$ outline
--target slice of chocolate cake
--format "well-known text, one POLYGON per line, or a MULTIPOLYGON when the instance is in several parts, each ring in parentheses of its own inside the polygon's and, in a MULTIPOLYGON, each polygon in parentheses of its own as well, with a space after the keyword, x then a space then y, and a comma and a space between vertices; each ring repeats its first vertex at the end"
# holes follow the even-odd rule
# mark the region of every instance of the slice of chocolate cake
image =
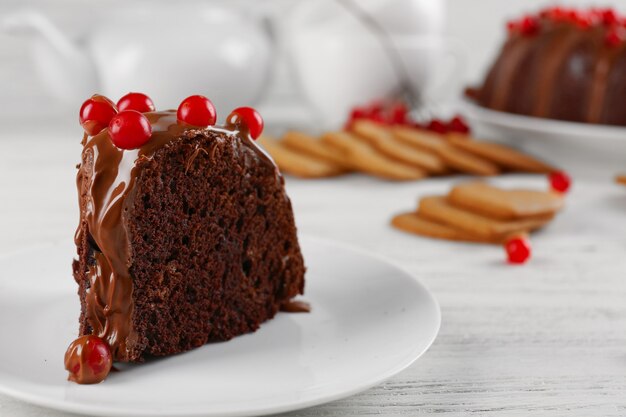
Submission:
MULTIPOLYGON (((230 118, 225 128, 192 126, 182 121, 181 108, 177 111, 147 112, 142 115, 149 124, 147 141, 134 149, 120 149, 114 122, 94 136, 86 136, 77 178, 80 209, 80 222, 76 235, 78 258, 74 263, 74 276, 78 285, 81 304, 80 334, 97 336, 109 344, 113 360, 137 362, 151 356, 164 356, 186 351, 212 341, 222 341, 255 330, 304 289, 304 265, 298 242, 291 204, 285 192, 283 179, 274 163, 253 141, 243 113, 230 118)), ((130 126, 125 128, 137 137, 130 126)))

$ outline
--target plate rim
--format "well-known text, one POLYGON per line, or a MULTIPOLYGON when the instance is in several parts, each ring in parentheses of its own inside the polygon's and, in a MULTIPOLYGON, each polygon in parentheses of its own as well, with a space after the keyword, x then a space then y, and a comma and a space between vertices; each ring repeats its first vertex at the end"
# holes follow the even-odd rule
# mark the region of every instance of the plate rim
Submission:
POLYGON ((461 107, 467 111, 469 117, 479 122, 493 127, 522 130, 529 132, 536 132, 546 135, 568 137, 597 136, 604 140, 609 140, 623 143, 626 136, 626 126, 623 126, 577 122, 555 119, 531 116, 496 110, 485 107, 463 96, 460 101, 461 107))
MULTIPOLYGON (((314 235, 300 233, 298 237, 300 243, 305 240, 328 246, 333 246, 349 252, 370 258, 402 273, 406 278, 410 278, 413 282, 427 298, 432 306, 435 321, 432 332, 422 346, 410 355, 409 359, 401 360, 393 367, 362 384, 357 384, 329 395, 318 395, 305 401, 293 400, 284 403, 278 406, 267 406, 252 410, 234 410, 219 414, 220 416, 233 417, 260 416, 299 410, 346 398, 366 390, 381 383, 398 374, 409 367, 429 350, 438 336, 441 327, 442 319, 441 307, 435 296, 418 278, 404 267, 388 257, 348 243, 314 235)), ((216 411, 203 409, 189 410, 138 411, 120 408, 105 408, 43 397, 0 384, 0 393, 21 401, 41 407, 64 412, 83 414, 91 416, 118 417, 194 417, 217 416, 216 411)), ((13 257, 35 250, 53 247, 70 242, 66 239, 61 239, 47 244, 34 245, 14 251, 0 254, 0 261, 4 261, 13 257)))

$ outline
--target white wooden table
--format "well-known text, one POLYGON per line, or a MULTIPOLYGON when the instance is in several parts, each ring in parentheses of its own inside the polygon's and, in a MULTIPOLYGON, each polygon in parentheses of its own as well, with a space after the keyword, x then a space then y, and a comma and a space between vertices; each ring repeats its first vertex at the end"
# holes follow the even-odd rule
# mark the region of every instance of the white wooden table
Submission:
MULTIPOLYGON (((305 182, 289 178, 287 182, 301 232, 343 241, 382 254, 409 269, 433 292, 441 304, 443 321, 440 333, 432 348, 408 370, 360 395, 288 415, 297 416, 400 415, 493 416, 626 416, 626 188, 606 182, 577 180, 566 209, 547 229, 533 237, 534 258, 527 266, 515 267, 504 264, 502 248, 427 240, 397 232, 387 225, 392 213, 413 207, 419 195, 446 191, 452 181, 440 179, 407 184, 394 184, 352 175, 343 179, 305 182)), ((80 149, 80 131, 46 129, 46 135, 38 137, 10 130, 0 134, 0 252, 18 250, 37 243, 51 242, 72 237, 77 220, 74 175, 80 149)), ((32 406, 0 395, 0 417, 59 417, 65 414, 32 406)), ((522 183, 545 187, 544 178, 509 177, 500 180, 506 184, 522 183)))

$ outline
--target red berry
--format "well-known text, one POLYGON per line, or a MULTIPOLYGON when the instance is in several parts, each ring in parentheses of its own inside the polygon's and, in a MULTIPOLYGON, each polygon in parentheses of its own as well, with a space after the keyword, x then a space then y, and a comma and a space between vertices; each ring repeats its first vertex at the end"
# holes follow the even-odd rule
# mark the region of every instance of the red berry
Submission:
POLYGON ((99 337, 92 335, 88 335, 80 337, 72 342, 69 346, 65 354, 65 368, 69 373, 68 380, 83 384, 91 384, 98 383, 104 380, 109 373, 113 363, 111 351, 107 343, 99 337))
POLYGON ((566 19, 572 22, 575 22, 578 18, 579 14, 578 10, 574 9, 568 9, 566 13, 566 19))
POLYGON ((434 132, 441 134, 446 134, 448 131, 446 124, 441 121, 442 120, 436 119, 432 119, 428 125, 427 124, 427 129, 434 132))
POLYGON ((374 112, 376 113, 373 113, 368 116, 368 120, 369 120, 376 123, 382 124, 386 124, 387 122, 387 120, 382 113, 378 112, 374 112))
POLYGON ((562 8, 558 6, 552 6, 554 7, 549 7, 545 8, 540 12, 539 16, 543 18, 546 18, 550 20, 559 20, 563 19, 566 15, 567 11, 562 8))
POLYGON ((349 123, 353 122, 360 119, 365 119, 369 117, 369 111, 361 107, 355 107, 351 112, 349 118, 349 123))
POLYGON ((624 40, 624 34, 623 30, 620 30, 616 28, 608 31, 604 39, 604 43, 610 48, 615 48, 621 45, 624 40))
POLYGON ((381 101, 377 101, 365 108, 366 112, 365 118, 372 121, 379 123, 385 123, 386 119, 383 113, 383 105, 381 101))
POLYGON ((401 102, 396 103, 390 108, 389 113, 388 121, 392 124, 397 124, 399 125, 406 124, 408 117, 408 109, 406 105, 401 102))
POLYGON ((142 93, 135 93, 131 92, 122 97, 118 102, 117 105, 119 111, 130 110, 134 110, 142 113, 155 111, 155 107, 153 101, 146 95, 142 93))
POLYGON ((578 13, 575 19, 575 21, 576 25, 582 29, 588 29, 592 27, 594 22, 593 19, 592 15, 587 13, 578 13))
POLYGON ((520 22, 520 30, 523 35, 528 36, 533 36, 539 32, 540 26, 538 19, 532 16, 525 16, 520 22))
POLYGON ((546 7, 541 10, 540 9, 539 16, 542 18, 548 19, 552 19, 555 13, 555 10, 559 8, 557 7, 546 7))
POLYGON ((569 15, 569 10, 566 8, 559 7, 555 7, 552 14, 552 19, 557 22, 563 22, 567 20, 569 15))
POLYGON ((509 263, 516 264, 521 264, 526 262, 530 258, 531 252, 531 246, 529 240, 524 236, 516 236, 509 239, 505 242, 505 248, 507 255, 509 263))
POLYGON ((367 117, 368 113, 364 108, 360 107, 355 107, 352 111, 350 115, 350 119, 353 120, 362 119, 367 117))
POLYGON ((352 126, 353 123, 357 120, 367 118, 368 114, 367 110, 361 107, 355 107, 350 113, 349 117, 344 127, 344 130, 350 130, 352 126))
POLYGON ((107 127, 110 121, 117 113, 117 109, 114 103, 106 97, 99 95, 93 95, 90 99, 86 100, 81 106, 79 114, 79 122, 87 134, 91 136, 94 136, 107 127))
POLYGON ((256 140, 262 133, 264 126, 264 122, 260 114, 254 109, 250 107, 239 107, 231 112, 227 119, 227 123, 234 125, 243 125, 248 128, 248 132, 252 138, 256 140))
POLYGON ((603 10, 602 10, 600 15, 601 17, 602 23, 607 26, 611 26, 617 24, 619 20, 619 18, 617 14, 614 10, 610 9, 605 9, 603 10))
POLYGON ((139 112, 134 110, 125 110, 113 117, 109 125, 109 133, 111 140, 117 148, 126 149, 134 149, 138 148, 144 144, 150 139, 152 132, 151 126, 146 116, 139 112))
POLYGON ((453 132, 461 133, 464 134, 468 134, 470 133, 470 129, 469 127, 463 118, 459 115, 457 115, 449 122, 447 127, 448 131, 453 132))
POLYGON ((552 189, 557 192, 562 193, 566 193, 571 185, 571 178, 566 172, 562 171, 556 171, 549 174, 549 179, 552 189))
POLYGON ((367 107, 369 110, 370 114, 377 114, 382 113, 383 110, 385 106, 385 102, 382 100, 372 100, 367 107))
POLYGON ((513 20, 511 20, 507 22, 507 29, 509 33, 511 33, 516 31, 519 29, 519 25, 517 21, 513 20))
POLYGON ((206 97, 199 95, 193 95, 183 100, 179 106, 177 112, 177 118, 181 121, 197 127, 205 127, 215 125, 217 117, 215 108, 212 102, 206 97))

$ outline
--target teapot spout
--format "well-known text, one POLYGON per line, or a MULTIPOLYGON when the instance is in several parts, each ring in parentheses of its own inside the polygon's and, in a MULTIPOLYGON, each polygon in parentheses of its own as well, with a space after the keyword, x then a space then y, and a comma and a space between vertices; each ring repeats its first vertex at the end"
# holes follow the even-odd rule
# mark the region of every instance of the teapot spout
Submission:
POLYGON ((7 33, 36 35, 33 47, 33 58, 39 75, 50 92, 62 101, 75 105, 94 93, 98 87, 97 74, 92 60, 88 53, 82 50, 45 16, 36 10, 24 9, 0 18, 0 31, 7 33))

